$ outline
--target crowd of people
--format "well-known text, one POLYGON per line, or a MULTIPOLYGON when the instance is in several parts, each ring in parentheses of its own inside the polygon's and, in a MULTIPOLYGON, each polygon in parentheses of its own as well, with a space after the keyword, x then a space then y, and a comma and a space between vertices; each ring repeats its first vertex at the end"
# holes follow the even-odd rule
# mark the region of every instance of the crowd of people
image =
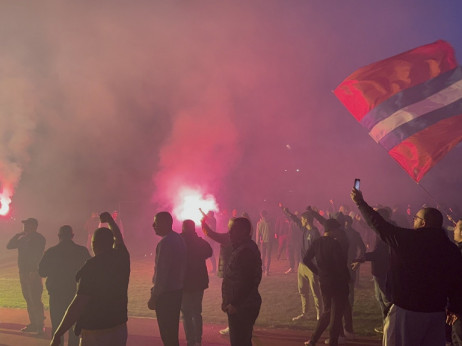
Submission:
MULTIPOLYGON (((162 341, 166 345, 179 345, 179 322, 182 315, 187 346, 202 345, 202 301, 209 284, 209 274, 206 261, 211 261, 211 272, 222 279, 222 310, 228 317, 228 327, 219 332, 229 335, 231 345, 238 346, 252 345, 253 328, 263 304, 258 288, 263 275, 271 275, 271 256, 287 256, 289 266, 285 275, 297 274, 298 291, 301 299, 301 312, 291 320, 300 321, 308 319, 309 302, 312 298, 317 325, 304 345, 315 345, 328 328, 328 345, 339 345, 354 337, 353 318, 354 295, 358 266, 370 260, 376 300, 384 323, 374 329, 383 335, 383 345, 398 346, 462 344, 462 220, 452 219, 452 238, 443 224, 444 216, 437 208, 423 207, 412 217, 412 228, 406 228, 404 223, 391 208, 380 206, 373 208, 367 204, 361 191, 353 188, 350 197, 360 212, 348 211, 344 206, 329 212, 310 206, 299 212, 292 212, 281 202, 273 215, 266 210, 262 210, 254 228, 248 214, 230 216, 226 230, 218 232, 214 211, 203 212, 201 227, 204 237, 198 235, 194 221, 182 219, 182 232, 173 231, 173 217, 165 211, 156 213, 152 227, 160 240, 156 247, 153 283, 147 308, 155 311, 162 341), (448 327, 452 331, 448 340, 448 327)), ((130 273, 130 256, 116 215, 104 212, 94 217, 90 243, 94 256, 90 256, 87 247, 75 244, 72 226, 64 225, 58 230, 58 244, 45 250, 46 239, 38 232, 38 221, 34 217, 23 220, 23 231, 13 236, 7 245, 7 249, 17 249, 20 282, 30 321, 21 331, 43 335, 45 318, 42 300, 42 278, 46 278, 52 329, 51 346, 62 345, 65 333, 69 332, 68 345, 126 345, 128 336, 127 325, 128 288, 130 273)))

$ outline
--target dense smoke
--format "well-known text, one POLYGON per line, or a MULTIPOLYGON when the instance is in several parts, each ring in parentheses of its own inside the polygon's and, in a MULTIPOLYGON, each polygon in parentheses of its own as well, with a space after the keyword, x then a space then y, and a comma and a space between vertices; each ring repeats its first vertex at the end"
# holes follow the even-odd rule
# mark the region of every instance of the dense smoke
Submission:
MULTIPOLYGON (((339 204, 348 201, 348 193, 355 177, 362 178, 366 198, 385 203, 416 203, 428 198, 384 151, 375 144, 330 92, 348 75, 359 67, 438 39, 450 41, 461 60, 459 5, 432 1, 414 3, 353 1, 348 3, 284 2, 277 1, 176 3, 143 1, 123 2, 79 2, 27 4, 3 3, 0 15, 0 137, 0 187, 12 190, 12 215, 17 219, 35 215, 52 235, 60 224, 71 223, 80 228, 91 211, 119 209, 127 228, 148 228, 156 208, 172 208, 176 191, 185 184, 215 197, 220 208, 248 210, 254 215, 263 208, 272 209, 280 200, 295 208, 302 208, 308 204, 327 205, 330 198, 339 204)), ((458 155, 453 153, 421 182, 439 199, 451 205, 460 182, 453 163, 458 155)))

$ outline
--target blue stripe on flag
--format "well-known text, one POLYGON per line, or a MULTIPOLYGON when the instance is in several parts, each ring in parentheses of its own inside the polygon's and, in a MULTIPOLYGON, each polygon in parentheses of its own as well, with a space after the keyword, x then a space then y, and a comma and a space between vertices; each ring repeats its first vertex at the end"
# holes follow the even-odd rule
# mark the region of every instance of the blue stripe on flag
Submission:
POLYGON ((377 106, 364 116, 360 123, 369 131, 377 124, 399 110, 418 102, 446 88, 460 80, 462 80, 462 66, 459 66, 453 69, 423 83, 408 89, 406 89, 394 95, 377 106))
POLYGON ((446 106, 433 111, 419 117, 400 126, 388 134, 378 142, 388 151, 409 137, 442 120, 445 119, 462 114, 462 94, 460 99, 446 106))

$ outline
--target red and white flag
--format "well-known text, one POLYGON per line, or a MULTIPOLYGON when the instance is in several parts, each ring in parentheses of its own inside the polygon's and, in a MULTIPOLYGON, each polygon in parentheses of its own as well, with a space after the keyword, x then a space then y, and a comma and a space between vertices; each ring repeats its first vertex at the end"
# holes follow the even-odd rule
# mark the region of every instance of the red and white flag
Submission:
POLYGON ((462 67, 457 64, 453 48, 446 41, 439 41, 423 46, 361 68, 345 79, 334 91, 336 96, 369 133, 376 142, 382 145, 413 179, 417 182, 462 139, 462 67))

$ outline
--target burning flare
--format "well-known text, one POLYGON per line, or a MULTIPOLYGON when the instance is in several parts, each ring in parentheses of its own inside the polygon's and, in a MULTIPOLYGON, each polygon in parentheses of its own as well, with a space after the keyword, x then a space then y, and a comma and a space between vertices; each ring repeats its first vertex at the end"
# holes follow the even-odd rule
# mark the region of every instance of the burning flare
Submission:
POLYGON ((173 213, 176 219, 180 221, 184 220, 189 219, 193 220, 196 224, 199 224, 202 217, 202 215, 199 209, 200 208, 206 213, 209 211, 218 211, 218 206, 214 196, 209 194, 204 195, 200 190, 187 187, 181 187, 176 196, 174 203, 173 213))
POLYGON ((0 215, 3 216, 7 215, 10 209, 9 204, 10 206, 11 200, 11 193, 8 189, 4 189, 0 194, 0 215))

